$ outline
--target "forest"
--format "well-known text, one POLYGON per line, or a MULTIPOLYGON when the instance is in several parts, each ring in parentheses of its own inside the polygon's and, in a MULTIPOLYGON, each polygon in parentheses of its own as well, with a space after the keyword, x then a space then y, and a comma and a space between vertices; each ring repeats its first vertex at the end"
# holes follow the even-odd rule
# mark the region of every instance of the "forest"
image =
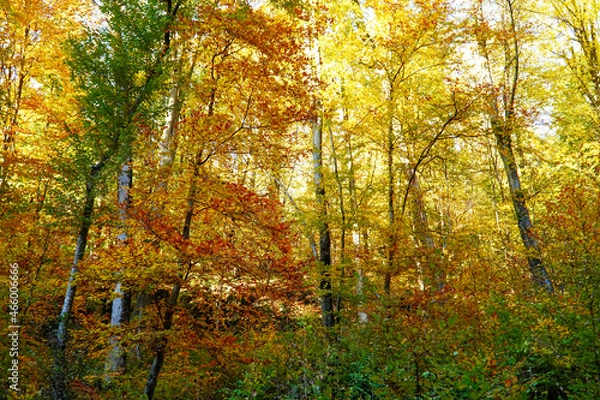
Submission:
POLYGON ((589 0, 0 0, 0 263, 2 399, 293 400, 324 399, 600 399, 600 2, 589 0))

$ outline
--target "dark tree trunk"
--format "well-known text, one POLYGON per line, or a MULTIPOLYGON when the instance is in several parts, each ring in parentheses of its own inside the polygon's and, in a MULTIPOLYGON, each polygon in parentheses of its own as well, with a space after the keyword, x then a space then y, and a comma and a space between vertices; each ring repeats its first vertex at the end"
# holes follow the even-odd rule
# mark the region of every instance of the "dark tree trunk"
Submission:
POLYGON ((396 245, 397 239, 395 230, 396 228, 395 203, 395 179, 393 157, 393 147, 392 128, 390 124, 390 131, 387 166, 388 171, 388 227, 389 227, 387 252, 386 269, 384 276, 384 292, 389 295, 391 291, 391 282, 392 272, 395 266, 396 250, 396 245))
MULTIPOLYGON (((163 337, 158 342, 156 348, 155 356, 152 363, 144 390, 144 394, 147 396, 148 400, 152 400, 158 382, 158 378, 164 362, 166 352, 167 340, 163 337)), ((194 213, 194 209, 196 189, 196 183, 197 173, 192 179, 185 216, 182 236, 184 240, 189 240, 191 231, 191 224, 194 213)), ((163 328, 166 332, 172 328, 174 312, 177 304, 181 288, 181 283, 176 282, 173 287, 165 315, 163 321, 163 328)), ((188 264, 187 271, 181 273, 180 280, 185 280, 188 271, 190 267, 188 264)), ((183 266, 183 261, 180 259, 179 265, 183 266)))
MULTIPOLYGON (((144 394, 147 396, 148 400, 152 400, 154 396, 155 390, 157 385, 160 372, 163 366, 166 352, 167 340, 163 337, 158 341, 156 348, 155 356, 152 363, 144 390, 144 394)), ((163 327, 165 331, 169 330, 172 326, 175 306, 177 305, 178 298, 181 287, 180 283, 176 283, 173 288, 169 301, 168 308, 164 317, 164 322, 163 327)))
POLYGON ((319 242, 319 266, 321 270, 321 279, 319 287, 322 292, 321 307, 323 325, 328 328, 334 327, 335 321, 333 311, 333 299, 330 273, 331 265, 331 243, 330 232, 327 220, 327 210, 325 200, 325 190, 323 180, 322 142, 323 136, 322 129, 323 129, 321 116, 316 116, 313 120, 312 124, 313 142, 313 161, 314 177, 316 188, 316 198, 318 210, 320 227, 319 230, 320 237, 319 242))
MULTIPOLYGON (((512 145, 512 137, 515 121, 515 106, 517 98, 517 90, 520 78, 520 44, 517 23, 517 11, 513 0, 505 0, 505 26, 510 33, 503 42, 504 48, 504 79, 502 83, 502 93, 501 100, 494 94, 490 99, 490 119, 492 131, 496 139, 498 151, 501 157, 507 177, 511 197, 521 238, 526 251, 529 268, 535 284, 546 289, 551 294, 554 290, 553 285, 541 260, 541 253, 539 244, 535 236, 525 197, 523 192, 512 145)), ((486 59, 491 82, 493 82, 490 57, 486 44, 486 38, 480 37, 480 49, 486 59)))
POLYGON ((546 269, 541 260, 541 252, 539 243, 534 234, 534 229, 526 202, 525 196, 524 196, 513 150, 510 130, 505 128, 501 121, 496 120, 492 125, 497 142, 498 150, 501 156, 509 185, 510 193, 517 220, 521 238, 526 250, 526 254, 530 271, 534 281, 537 285, 544 288, 551 294, 554 290, 553 286, 546 269))

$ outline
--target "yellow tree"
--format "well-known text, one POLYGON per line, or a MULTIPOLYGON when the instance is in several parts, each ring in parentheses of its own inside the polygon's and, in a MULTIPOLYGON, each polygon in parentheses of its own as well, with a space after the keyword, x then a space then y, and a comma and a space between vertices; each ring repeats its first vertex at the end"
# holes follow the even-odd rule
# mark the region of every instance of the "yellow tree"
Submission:
POLYGON ((71 2, 52 4, 41 1, 2 1, 0 5, 0 130, 2 134, 2 146, 0 152, 0 258, 20 265, 20 282, 19 323, 22 327, 22 349, 20 370, 32 378, 22 382, 21 393, 40 391, 40 379, 47 354, 39 336, 39 328, 51 311, 55 290, 53 277, 60 275, 60 269, 56 269, 55 260, 64 256, 63 240, 70 229, 70 221, 64 217, 64 199, 70 191, 59 171, 58 157, 65 149, 65 132, 63 122, 70 121, 73 114, 73 89, 69 81, 69 70, 63 63, 67 57, 61 45, 71 34, 74 38, 81 32, 74 20, 76 15, 86 9, 82 5, 71 2))
POLYGON ((553 0, 554 12, 561 28, 566 28, 568 37, 577 45, 568 45, 560 54, 567 64, 577 84, 579 91, 596 115, 595 125, 600 124, 598 115, 600 115, 600 40, 598 36, 600 29, 600 6, 596 1, 578 0, 553 0))
MULTIPOLYGON (((369 76, 372 81, 370 88, 374 93, 375 104, 370 104, 372 112, 370 119, 373 145, 383 156, 386 198, 386 249, 383 286, 385 292, 390 293, 392 277, 398 273, 398 258, 401 226, 407 223, 402 219, 407 203, 407 197, 411 197, 410 209, 413 216, 412 228, 417 246, 432 252, 434 243, 427 221, 427 214, 418 179, 421 164, 434 154, 430 152, 439 138, 447 133, 447 129, 465 110, 460 98, 454 95, 452 85, 443 78, 452 63, 452 23, 448 18, 451 8, 445 1, 425 1, 412 4, 381 2, 366 2, 363 7, 362 23, 366 29, 362 32, 362 39, 366 49, 359 61, 364 74, 369 76)), ((427 281, 435 280, 428 271, 427 281)), ((441 277, 439 271, 432 273, 441 277)))

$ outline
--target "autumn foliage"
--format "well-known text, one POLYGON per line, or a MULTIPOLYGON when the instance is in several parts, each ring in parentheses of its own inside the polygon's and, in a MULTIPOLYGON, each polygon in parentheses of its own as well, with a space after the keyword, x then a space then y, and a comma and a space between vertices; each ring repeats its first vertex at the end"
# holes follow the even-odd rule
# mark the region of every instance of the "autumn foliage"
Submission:
POLYGON ((4 377, 0 399, 593 399, 600 398, 600 187, 600 79, 597 4, 588 0, 394 1, 277 1, 111 0, 99 2, 0 1, 0 249, 3 315, 0 362, 4 377), (11 350, 14 327, 18 326, 18 353, 11 350), (11 286, 18 279, 18 301, 12 301, 11 286), (7 378, 18 362, 18 384, 7 378))

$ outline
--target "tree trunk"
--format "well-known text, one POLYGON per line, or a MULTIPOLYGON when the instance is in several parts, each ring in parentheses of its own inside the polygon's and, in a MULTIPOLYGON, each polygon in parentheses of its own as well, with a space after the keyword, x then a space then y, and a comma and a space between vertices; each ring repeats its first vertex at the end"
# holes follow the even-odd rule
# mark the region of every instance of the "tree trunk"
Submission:
POLYGON ((358 300, 358 319, 360 323, 364 323, 368 322, 368 314, 364 310, 363 303, 364 305, 364 284, 365 278, 364 273, 361 267, 360 258, 358 255, 363 250, 361 244, 359 228, 356 225, 352 233, 354 249, 355 253, 354 262, 356 270, 356 293, 358 300))
MULTIPOLYGON (((505 28, 512 34, 506 36, 503 43, 504 51, 504 75, 502 85, 503 89, 501 103, 493 93, 490 99, 491 112, 490 117, 491 126, 504 167, 508 182, 510 194, 514 209, 521 238, 526 251, 529 268, 535 284, 546 289, 551 294, 554 290, 553 285, 541 260, 541 253, 539 243, 535 237, 533 228, 522 187, 513 150, 512 141, 515 119, 515 106, 520 78, 520 48, 519 35, 517 31, 517 14, 514 0, 505 0, 505 28)), ((485 37, 478 38, 481 53, 486 60, 490 83, 494 82, 492 74, 490 55, 488 51, 485 37)), ((483 9, 479 12, 483 13, 483 9)))
MULTIPOLYGON (((161 140, 161 153, 160 166, 163 171, 172 165, 175 153, 173 147, 176 131, 176 125, 179 119, 180 112, 183 104, 180 95, 180 86, 182 82, 180 80, 172 89, 169 101, 169 118, 161 140)), ((145 394, 149 400, 153 399, 160 372, 163 366, 166 352, 167 339, 163 336, 157 344, 155 355, 149 373, 144 390, 145 394)), ((197 188, 198 168, 209 159, 199 162, 200 154, 196 158, 197 162, 194 166, 194 172, 190 185, 182 235, 184 240, 189 240, 191 232, 191 225, 194 212, 195 199, 197 188)), ((163 327, 166 332, 172 328, 174 311, 177 304, 181 286, 180 282, 176 282, 173 287, 165 315, 163 319, 163 327)), ((216 95, 216 90, 214 86, 211 90, 211 98, 208 108, 208 115, 212 117, 216 95)), ((163 174, 163 183, 159 184, 159 190, 166 190, 168 182, 163 174)), ((188 265, 186 271, 181 273, 181 282, 185 280, 192 265, 188 265)), ((188 76, 189 80, 194 69, 195 61, 195 56, 188 76)), ((210 73, 214 75, 214 64, 210 73)), ((181 267, 183 261, 179 259, 178 263, 181 267)))
POLYGON ((492 121, 492 126, 497 142, 498 150, 501 156, 508 181, 510 193, 518 225, 521 238, 526 250, 526 254, 530 271, 534 281, 537 285, 544 288, 551 294, 554 290, 553 285, 545 268, 541 260, 541 252, 539 243, 534 234, 534 228, 531 221, 525 197, 523 193, 512 146, 510 131, 501 121, 496 119, 492 121))
POLYGON ((54 346, 53 376, 51 382, 54 400, 66 400, 68 397, 66 381, 67 374, 66 347, 69 321, 73 306, 76 290, 76 279, 78 272, 78 262, 83 259, 87 244, 89 230, 91 225, 95 198, 96 181, 106 164, 113 155, 117 145, 115 140, 113 147, 109 153, 90 169, 89 175, 86 181, 86 185, 84 205, 82 212, 74 257, 64 300, 59 319, 54 346))
POLYGON ((333 165, 334 169, 334 175, 337 186, 338 192, 339 209, 341 218, 340 231, 340 252, 341 256, 340 269, 340 282, 336 297, 335 308, 338 314, 335 322, 339 322, 340 314, 342 307, 342 295, 345 291, 346 267, 349 263, 346 246, 347 226, 347 215, 344 198, 343 184, 338 165, 338 156, 335 148, 335 144, 332 129, 329 130, 333 165))
MULTIPOLYGON (((129 149, 130 154, 127 157, 120 170, 118 181, 118 200, 120 220, 123 225, 123 231, 117 238, 120 246, 125 246, 128 235, 126 226, 131 202, 131 197, 130 193, 132 186, 132 181, 133 175, 131 149, 129 149)), ((114 297, 112 302, 112 306, 110 326, 114 330, 118 330, 121 326, 129 321, 131 297, 130 291, 123 290, 122 283, 117 281, 114 291, 114 297)), ((114 373, 123 373, 126 368, 126 353, 120 343, 120 336, 118 333, 110 338, 110 343, 111 347, 106 364, 106 374, 105 379, 109 381, 114 373)), ((121 274, 122 269, 117 273, 117 277, 121 274)))
POLYGON ((313 118, 312 124, 313 142, 313 161, 314 177, 316 189, 316 200, 318 209, 319 221, 319 266, 321 270, 321 279, 319 288, 322 292, 321 307, 323 325, 328 328, 333 327, 334 323, 332 290, 330 274, 331 264, 331 243, 330 232, 327 220, 327 211, 325 201, 325 191, 322 171, 323 167, 322 154, 323 125, 321 116, 318 115, 313 118))
MULTIPOLYGON (((162 132, 158 148, 159 168, 159 176, 156 190, 159 194, 158 199, 159 203, 155 205, 155 212, 159 215, 162 211, 161 192, 166 192, 168 189, 168 179, 171 167, 174 161, 176 152, 175 145, 177 129, 176 130, 183 104, 181 97, 181 88, 184 83, 190 81, 195 65, 196 59, 196 55, 194 55, 190 69, 183 79, 179 73, 183 66, 183 58, 180 59, 178 68, 176 68, 173 74, 174 81, 173 81, 167 104, 168 110, 164 128, 162 132)), ((145 292, 140 292, 135 294, 136 300, 131 313, 134 320, 141 320, 147 300, 150 296, 145 292)), ((139 359, 141 357, 141 352, 139 346, 136 350, 139 359)))
MULTIPOLYGON (((168 182, 167 176, 168 170, 173 164, 175 156, 175 146, 176 128, 183 104, 180 94, 181 91, 182 79, 175 77, 176 81, 174 82, 169 96, 168 105, 168 114, 166 120, 166 124, 161 136, 159 147, 159 165, 161 177, 158 184, 158 190, 166 190, 168 182)), ((195 59, 191 67, 188 78, 190 78, 194 68, 195 59)))
MULTIPOLYGON (((152 363, 144 390, 144 394, 147 396, 148 400, 152 400, 154 396, 155 390, 158 382, 158 378, 164 362, 166 351, 167 341, 166 337, 162 337, 157 344, 155 356, 152 363)), ((172 326, 175 306, 177 305, 178 297, 180 292, 181 286, 179 283, 175 283, 169 301, 168 307, 164 317, 163 327, 165 331, 170 330, 172 326)), ((191 220, 191 214, 186 214, 186 220, 188 215, 190 215, 190 222, 191 220)))
MULTIPOLYGON (((152 363, 144 390, 144 394, 147 396, 148 400, 152 400, 158 382, 158 378, 163 365, 166 352, 167 341, 166 337, 162 337, 157 344, 155 356, 152 363)), ((190 237, 192 219, 194 214, 194 209, 196 189, 196 180, 197 176, 195 173, 191 183, 184 223, 182 234, 183 239, 187 241, 190 237)), ((178 297, 181 289, 181 282, 175 282, 163 320, 163 328, 165 332, 171 329, 173 322, 174 311, 178 301, 178 297)), ((180 279, 182 283, 185 280, 190 268, 188 264, 186 271, 181 274, 180 279)), ((184 263, 180 260, 179 262, 180 266, 184 263)))
POLYGON ((435 242, 430 232, 427 214, 423 201, 423 196, 418 177, 414 172, 408 160, 404 166, 405 173, 408 178, 408 189, 411 193, 412 203, 411 209, 416 242, 417 246, 422 249, 425 254, 425 268, 419 267, 426 278, 436 285, 438 291, 444 287, 444 272, 439 270, 439 262, 431 258, 435 250, 435 242))
MULTIPOLYGON (((353 246, 353 258, 352 262, 354 266, 356 280, 355 291, 357 299, 358 317, 359 322, 365 324, 368 320, 368 315, 364 310, 364 304, 365 300, 364 293, 364 285, 366 277, 362 268, 360 255, 364 252, 367 246, 367 237, 366 230, 363 234, 363 241, 361 244, 361 227, 356 223, 359 205, 355 175, 354 160, 354 152, 352 142, 352 138, 349 133, 345 140, 347 146, 348 164, 349 182, 348 184, 350 211, 352 222, 351 234, 353 246)), ((347 113, 344 108, 344 121, 347 121, 347 113)), ((342 194, 340 187, 340 197, 342 194)))
MULTIPOLYGON (((21 62, 20 68, 16 69, 14 78, 17 82, 14 101, 8 100, 7 120, 0 128, 2 130, 3 142, 1 153, 0 168, 0 195, 8 188, 8 181, 10 177, 9 166, 12 161, 8 161, 15 156, 16 144, 16 133, 19 122, 19 114, 24 85, 27 74, 23 72, 26 60, 24 57, 21 62)), ((29 28, 25 28, 25 36, 29 36, 29 28)), ((9 84, 9 92, 11 91, 10 87, 13 84, 9 84)))
POLYGON ((394 111, 392 101, 392 96, 390 93, 389 106, 389 119, 387 151, 387 163, 388 185, 387 191, 388 219, 388 235, 386 269, 384 276, 384 292, 389 295, 391 291, 391 282, 392 274, 395 268, 396 250, 397 243, 396 228, 396 221, 395 204, 396 200, 395 185, 394 155, 395 143, 393 123, 393 115, 394 111))

